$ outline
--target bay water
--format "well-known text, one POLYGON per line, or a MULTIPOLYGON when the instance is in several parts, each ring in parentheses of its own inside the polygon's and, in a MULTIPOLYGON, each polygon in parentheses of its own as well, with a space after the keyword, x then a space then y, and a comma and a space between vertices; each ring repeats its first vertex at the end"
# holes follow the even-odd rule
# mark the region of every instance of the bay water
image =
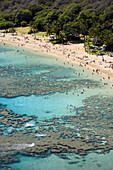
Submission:
MULTIPOLYGON (((105 80, 102 81, 102 77, 99 75, 91 72, 87 69, 71 63, 69 63, 59 58, 43 54, 21 47, 13 46, 5 44, 0 44, 0 67, 6 67, 11 66, 15 73, 16 74, 15 68, 18 68, 22 70, 27 70, 27 72, 22 71, 21 74, 25 75, 38 75, 45 74, 47 80, 60 81, 71 82, 76 79, 78 83, 77 89, 73 87, 68 90, 68 92, 64 92, 64 90, 60 92, 54 91, 52 93, 36 95, 25 96, 21 96, 9 98, 0 97, 0 103, 7 105, 6 107, 10 109, 14 112, 19 114, 34 115, 38 117, 38 121, 40 121, 45 118, 45 119, 56 118, 60 118, 61 116, 74 115, 74 112, 67 109, 70 105, 77 107, 85 106, 83 100, 91 96, 100 95, 112 95, 113 91, 112 86, 112 82, 105 80), (86 87, 87 83, 91 87, 89 88, 86 87), (107 86, 103 85, 107 82, 107 86)), ((54 169, 55 170, 69 170, 74 169, 79 170, 95 170, 99 169, 104 170, 109 170, 113 168, 113 164, 112 159, 113 153, 111 150, 110 153, 102 154, 101 155, 96 153, 90 152, 84 157, 80 156, 79 163, 75 164, 68 164, 67 160, 59 158, 57 155, 53 154, 49 156, 44 158, 30 157, 19 155, 16 156, 20 159, 20 163, 9 164, 12 169, 18 170, 22 170, 26 169, 31 170, 46 170, 44 169, 50 170, 54 169), (96 164, 97 162, 101 162, 101 167, 96 164)), ((76 154, 68 154, 68 155, 72 161, 76 154)))

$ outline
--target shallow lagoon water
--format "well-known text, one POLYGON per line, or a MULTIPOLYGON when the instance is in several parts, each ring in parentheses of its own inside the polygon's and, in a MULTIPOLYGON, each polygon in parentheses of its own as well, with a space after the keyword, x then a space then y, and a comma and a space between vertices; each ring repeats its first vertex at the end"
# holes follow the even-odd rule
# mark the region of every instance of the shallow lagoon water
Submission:
MULTIPOLYGON (((96 87, 92 89, 84 88, 73 90, 73 88, 67 93, 61 93, 55 92, 49 95, 36 95, 38 96, 32 95, 27 97, 23 96, 12 98, 6 98, 0 97, 0 103, 6 104, 8 108, 17 113, 21 114, 34 115, 38 116, 38 120, 44 118, 48 119, 54 117, 60 117, 63 115, 73 115, 74 113, 66 108, 68 105, 72 105, 76 107, 84 106, 83 100, 88 97, 95 95, 105 94, 112 89, 110 89, 111 85, 110 82, 107 87, 102 86, 105 83, 100 81, 101 77, 96 74, 92 75, 88 70, 78 66, 66 63, 64 66, 64 62, 57 58, 40 54, 38 54, 35 52, 21 48, 7 45, 2 45, 1 43, 0 48, 0 66, 8 66, 13 64, 13 67, 26 68, 30 69, 27 74, 32 74, 51 73, 47 77, 48 79, 59 80, 70 81, 76 78, 80 80, 85 79, 86 81, 89 80, 96 81, 100 83, 101 87, 96 87), (82 76, 77 76, 79 72, 82 76)), ((31 169, 37 170, 37 167, 42 170, 46 168, 47 169, 66 169, 64 170, 71 169, 87 169, 92 165, 92 170, 99 169, 109 169, 113 167, 111 160, 112 151, 110 154, 103 155, 99 155, 95 153, 89 154, 85 157, 86 161, 79 161, 82 163, 72 164, 68 164, 68 161, 60 158, 58 156, 52 155, 45 158, 36 158, 19 156, 21 162, 16 164, 11 164, 11 167, 15 169, 26 169, 33 170, 31 169), (107 160, 108 158, 109 163, 108 167, 103 165, 107 165, 103 160, 103 159, 107 160), (102 166, 100 168, 95 164, 102 161, 102 166), (94 160, 91 163, 90 159, 94 160), (97 158, 98 155, 98 160, 97 158)), ((26 71, 21 73, 26 75, 26 71)))
MULTIPOLYGON (((5 104, 7 104, 7 108, 11 109, 12 110, 17 113, 31 115, 35 115, 39 118, 38 119, 46 118, 48 119, 54 117, 60 117, 64 115, 73 115, 73 112, 71 112, 66 108, 70 105, 72 105, 76 107, 79 107, 85 104, 81 101, 83 100, 87 97, 89 97, 92 92, 93 94, 93 90, 89 90, 85 92, 84 91, 84 95, 80 94, 78 97, 77 94, 73 94, 73 92, 68 93, 68 95, 67 95, 64 93, 57 93, 49 95, 40 96, 36 96, 32 95, 33 96, 25 97, 24 96, 8 99, 10 98, 0 98, 0 103, 5 104)), ((97 91, 96 90, 95 95, 100 93, 101 92, 97 91)))
POLYGON ((43 170, 47 169, 48 170, 52 169, 57 170, 87 170, 112 170, 113 166, 112 155, 113 157, 113 151, 112 151, 108 154, 103 155, 94 153, 89 153, 87 156, 76 159, 77 155, 73 154, 69 154, 70 159, 73 161, 77 161, 79 160, 80 162, 73 164, 69 164, 67 163, 71 161, 70 160, 60 159, 57 155, 51 154, 53 155, 46 157, 48 158, 37 158, 25 157, 19 156, 21 163, 20 162, 19 167, 18 169, 18 164, 14 164, 10 166, 17 170, 26 170, 24 169, 33 170, 43 170), (100 165, 96 165, 99 163, 100 163, 100 165))

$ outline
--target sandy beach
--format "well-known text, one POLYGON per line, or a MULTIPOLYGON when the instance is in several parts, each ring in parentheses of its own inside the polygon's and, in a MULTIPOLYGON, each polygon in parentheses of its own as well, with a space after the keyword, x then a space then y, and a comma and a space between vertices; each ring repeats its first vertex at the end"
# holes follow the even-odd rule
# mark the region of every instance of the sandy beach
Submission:
POLYGON ((58 44, 54 45, 50 43, 48 38, 46 37, 35 37, 31 35, 22 35, 21 34, 15 35, 9 34, 0 33, 0 42, 20 46, 34 50, 37 52, 44 53, 53 56, 55 56, 64 60, 64 62, 69 62, 77 64, 87 68, 88 69, 92 72, 96 72, 98 74, 102 75, 102 79, 106 79, 111 80, 113 81, 113 70, 110 66, 113 62, 113 57, 111 57, 107 55, 102 56, 98 56, 86 53, 84 48, 84 44, 72 44, 66 45, 58 44))

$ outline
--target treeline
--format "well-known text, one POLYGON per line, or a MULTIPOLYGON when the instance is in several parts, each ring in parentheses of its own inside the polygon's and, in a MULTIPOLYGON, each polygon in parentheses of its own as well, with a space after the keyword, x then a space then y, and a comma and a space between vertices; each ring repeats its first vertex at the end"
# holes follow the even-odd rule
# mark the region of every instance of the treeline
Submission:
MULTIPOLYGON (((32 29, 31 32, 35 30, 42 31, 46 31, 48 35, 53 34, 55 34, 57 39, 61 39, 59 40, 63 42, 66 41, 71 41, 75 39, 81 34, 85 37, 87 34, 91 37, 97 37, 98 41, 97 40, 97 45, 101 45, 105 43, 107 50, 113 50, 113 4, 112 0, 104 1, 106 0, 70 0, 72 1, 66 0, 47 0, 49 1, 44 0, 40 0, 36 2, 39 5, 31 5, 24 9, 19 9, 13 10, 11 14, 6 13, 6 15, 2 10, 0 13, 0 29, 6 29, 12 27, 25 26, 30 25, 32 29)), ((21 4, 25 1, 22 1, 21 3, 21 4)))

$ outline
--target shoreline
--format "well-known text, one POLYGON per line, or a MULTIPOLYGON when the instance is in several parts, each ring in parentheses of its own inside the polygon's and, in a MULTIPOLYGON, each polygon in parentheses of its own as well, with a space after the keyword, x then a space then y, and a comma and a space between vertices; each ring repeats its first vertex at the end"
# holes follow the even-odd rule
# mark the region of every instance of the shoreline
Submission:
POLYGON ((36 52, 37 52, 49 55, 54 56, 63 60, 66 62, 72 63, 74 64, 81 65, 84 69, 84 67, 88 69, 89 71, 94 72, 102 76, 103 79, 109 80, 113 81, 113 70, 111 67, 110 69, 110 64, 113 63, 113 58, 107 55, 102 56, 98 56, 86 53, 84 48, 84 44, 71 44, 67 45, 57 44, 54 45, 49 42, 49 40, 48 40, 43 37, 35 39, 34 38, 32 35, 27 35, 28 37, 29 38, 25 39, 25 36, 19 34, 15 36, 11 36, 13 35, 8 33, 6 34, 0 33, 0 43, 5 43, 18 46, 23 47, 34 50, 36 52), (104 61, 102 60, 104 57, 104 61), (3 36, 4 35, 6 36, 3 36))

